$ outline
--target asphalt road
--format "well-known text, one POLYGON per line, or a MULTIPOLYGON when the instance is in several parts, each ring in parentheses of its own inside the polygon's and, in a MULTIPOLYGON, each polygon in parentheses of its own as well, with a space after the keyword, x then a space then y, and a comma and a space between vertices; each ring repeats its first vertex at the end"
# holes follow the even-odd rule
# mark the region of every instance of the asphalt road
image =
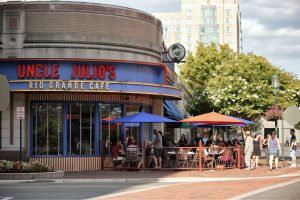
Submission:
POLYGON ((295 183, 294 183, 284 186, 270 189, 266 191, 260 192, 256 194, 254 194, 245 198, 243 198, 243 200, 262 199, 262 200, 266 199, 279 200, 296 200, 300 199, 300 180, 299 180, 295 183))
POLYGON ((92 198, 98 196, 113 194, 113 193, 131 190, 141 190, 149 188, 157 187, 161 187, 174 184, 175 183, 138 183, 129 182, 127 183, 28 183, 6 184, 0 184, 0 200, 4 200, 27 199, 58 199, 83 199, 92 198))

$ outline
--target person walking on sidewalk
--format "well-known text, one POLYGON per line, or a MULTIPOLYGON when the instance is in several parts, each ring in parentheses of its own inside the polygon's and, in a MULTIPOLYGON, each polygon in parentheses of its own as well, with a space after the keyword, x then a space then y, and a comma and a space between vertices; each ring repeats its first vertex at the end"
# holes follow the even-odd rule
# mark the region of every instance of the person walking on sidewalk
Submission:
POLYGON ((290 152, 290 157, 292 158, 292 162, 291 166, 288 167, 296 167, 296 152, 297 148, 296 145, 296 141, 294 138, 292 141, 291 139, 290 152))
POLYGON ((290 140, 290 144, 291 144, 293 139, 296 141, 295 129, 290 129, 290 136, 291 134, 290 140))
POLYGON ((247 136, 245 143, 245 147, 244 151, 245 155, 245 162, 246 166, 245 170, 251 170, 251 158, 253 151, 253 138, 251 136, 250 131, 246 131, 246 138, 247 136))
POLYGON ((259 158, 261 155, 261 144, 262 136, 258 134, 255 134, 253 141, 253 155, 252 153, 253 159, 254 167, 259 167, 258 162, 259 164, 259 158))
POLYGON ((269 153, 268 146, 268 142, 271 137, 271 134, 267 134, 267 135, 263 142, 263 148, 265 155, 265 157, 267 165, 268 165, 269 161, 269 153))
POLYGON ((280 150, 280 146, 278 138, 276 138, 276 133, 274 130, 271 135, 271 137, 268 142, 269 152, 269 159, 270 157, 269 161, 270 169, 271 171, 273 168, 273 160, 275 156, 275 168, 278 169, 279 158, 280 150))

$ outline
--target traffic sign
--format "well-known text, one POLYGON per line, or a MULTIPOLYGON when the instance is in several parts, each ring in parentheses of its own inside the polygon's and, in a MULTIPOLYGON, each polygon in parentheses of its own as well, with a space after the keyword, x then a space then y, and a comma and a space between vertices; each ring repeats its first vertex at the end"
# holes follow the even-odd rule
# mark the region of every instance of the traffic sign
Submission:
POLYGON ((23 107, 17 107, 17 119, 25 119, 25 108, 23 107))
POLYGON ((283 113, 283 117, 285 121, 286 120, 290 125, 294 125, 298 123, 300 120, 300 111, 298 107, 296 106, 289 106, 288 109, 287 107, 283 113))

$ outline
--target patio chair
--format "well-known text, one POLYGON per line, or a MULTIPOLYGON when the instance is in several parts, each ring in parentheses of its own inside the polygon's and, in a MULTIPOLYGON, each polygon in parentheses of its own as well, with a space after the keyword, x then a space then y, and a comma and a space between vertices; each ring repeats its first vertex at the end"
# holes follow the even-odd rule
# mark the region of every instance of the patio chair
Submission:
POLYGON ((132 169, 136 169, 138 166, 138 164, 141 158, 139 156, 139 149, 136 147, 127 147, 126 151, 125 164, 125 168, 132 169))
POLYGON ((225 166, 229 167, 233 166, 233 160, 234 160, 233 158, 232 149, 225 149, 223 153, 219 158, 218 160, 220 164, 225 166))
POLYGON ((177 155, 177 159, 179 163, 180 168, 189 168, 188 154, 188 150, 186 149, 180 149, 177 155))

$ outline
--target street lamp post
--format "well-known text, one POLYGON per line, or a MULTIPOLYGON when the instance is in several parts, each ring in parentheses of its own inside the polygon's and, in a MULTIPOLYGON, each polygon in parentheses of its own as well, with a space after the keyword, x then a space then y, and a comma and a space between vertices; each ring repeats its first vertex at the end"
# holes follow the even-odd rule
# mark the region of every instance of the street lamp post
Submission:
MULTIPOLYGON (((279 81, 279 77, 277 75, 273 75, 272 78, 272 85, 274 89, 275 97, 275 106, 277 109, 278 105, 278 97, 279 81)), ((278 125, 277 120, 276 118, 275 123, 275 131, 278 138, 279 136, 278 125)))
MULTIPOLYGON (((274 89, 275 97, 275 106, 278 110, 278 97, 279 83, 280 85, 279 81, 279 77, 277 75, 273 75, 272 78, 272 85, 274 89)), ((283 118, 282 120, 282 156, 283 166, 285 166, 284 163, 284 137, 283 122, 283 118)), ((276 118, 275 123, 275 131, 278 138, 279 138, 278 122, 276 118)))

